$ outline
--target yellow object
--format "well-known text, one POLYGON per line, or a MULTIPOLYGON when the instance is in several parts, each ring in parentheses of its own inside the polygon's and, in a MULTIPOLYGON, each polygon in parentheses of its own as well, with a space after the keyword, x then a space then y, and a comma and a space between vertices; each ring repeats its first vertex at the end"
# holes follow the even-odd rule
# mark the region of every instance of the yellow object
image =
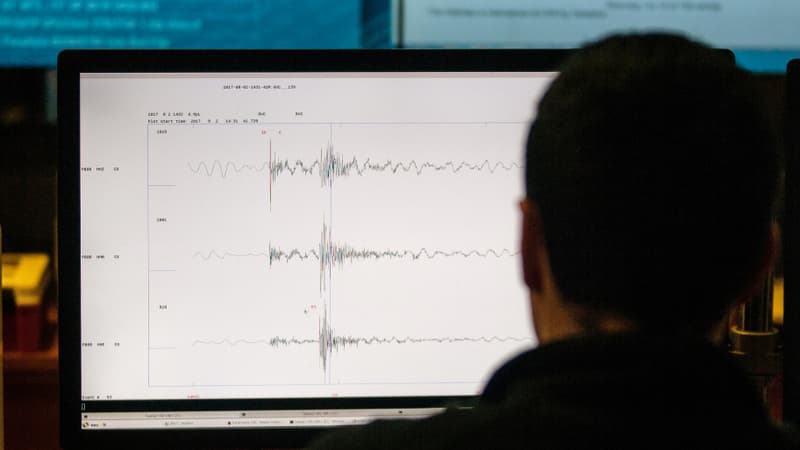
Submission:
POLYGON ((9 289, 14 291, 17 307, 41 305, 43 294, 50 277, 49 265, 50 259, 48 255, 43 253, 7 253, 2 255, 2 275, 2 289, 9 289))
POLYGON ((783 278, 776 278, 773 282, 773 323, 777 325, 783 325, 784 301, 784 282, 783 278))

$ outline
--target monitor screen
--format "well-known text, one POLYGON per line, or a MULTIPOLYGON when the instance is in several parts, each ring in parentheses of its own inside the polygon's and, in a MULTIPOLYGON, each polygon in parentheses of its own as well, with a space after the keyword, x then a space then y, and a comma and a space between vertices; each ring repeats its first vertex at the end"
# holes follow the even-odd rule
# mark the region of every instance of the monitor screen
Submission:
POLYGON ((229 0, 225 2, 200 0, 4 0, 0 4, 0 67, 55 67, 58 51, 66 48, 151 49, 335 48, 386 47, 390 46, 390 0, 229 0))
POLYGON ((384 418, 427 417, 450 403, 468 408, 492 372, 509 357, 536 344, 519 264, 518 200, 523 197, 524 145, 537 100, 551 81, 561 52, 501 51, 65 52, 59 62, 59 111, 62 145, 60 181, 60 247, 62 416, 65 445, 119 442, 157 443, 194 436, 200 439, 273 445, 300 444, 319 430, 384 418))
POLYGON ((431 47, 470 48, 504 47, 555 48, 574 48, 613 32, 652 31, 667 31, 683 33, 716 47, 732 49, 739 64, 752 71, 783 73, 788 59, 800 57, 800 3, 793 0, 771 0, 763 3, 746 0, 663 0, 615 1, 593 0, 415 0, 401 2, 398 31, 394 38, 399 46, 413 48, 431 47))

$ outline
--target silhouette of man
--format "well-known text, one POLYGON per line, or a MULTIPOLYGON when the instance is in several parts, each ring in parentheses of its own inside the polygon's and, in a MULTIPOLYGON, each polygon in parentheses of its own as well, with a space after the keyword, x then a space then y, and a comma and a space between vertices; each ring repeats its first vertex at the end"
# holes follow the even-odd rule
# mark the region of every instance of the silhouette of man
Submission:
POLYGON ((778 239, 772 215, 779 169, 772 129, 759 102, 752 77, 718 52, 677 36, 660 33, 609 37, 579 50, 565 65, 540 102, 526 149, 526 198, 521 201, 523 274, 530 291, 530 308, 540 346, 510 360, 493 375, 474 410, 453 409, 419 421, 383 421, 335 432, 317 441, 314 448, 632 448, 790 448, 798 444, 795 437, 771 424, 756 391, 721 348, 730 309, 751 297, 764 280, 777 253, 778 239))

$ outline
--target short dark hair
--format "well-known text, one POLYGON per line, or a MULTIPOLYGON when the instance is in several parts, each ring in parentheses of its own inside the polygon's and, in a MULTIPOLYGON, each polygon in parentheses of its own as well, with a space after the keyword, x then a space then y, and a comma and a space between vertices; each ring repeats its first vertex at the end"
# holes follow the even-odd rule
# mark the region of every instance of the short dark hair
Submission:
POLYGON ((732 57, 682 37, 665 34, 614 35, 589 45, 567 61, 541 101, 527 143, 526 180, 527 196, 535 201, 542 218, 545 242, 556 283, 567 301, 595 310, 616 312, 645 326, 708 329, 752 282, 763 259, 771 224, 778 174, 775 134, 759 99, 752 75, 735 66, 732 57))

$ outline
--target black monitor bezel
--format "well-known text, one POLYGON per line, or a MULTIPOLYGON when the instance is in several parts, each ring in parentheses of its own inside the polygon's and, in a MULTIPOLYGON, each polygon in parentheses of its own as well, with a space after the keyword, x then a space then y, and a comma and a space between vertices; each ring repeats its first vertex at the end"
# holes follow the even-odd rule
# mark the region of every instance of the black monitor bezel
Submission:
MULTIPOLYGON (((61 439, 62 448, 141 447, 157 448, 162 446, 217 447, 301 447, 321 429, 276 429, 148 430, 82 430, 79 413, 81 409, 80 388, 80 286, 79 81, 81 73, 234 72, 489 72, 535 72, 554 71, 569 54, 570 50, 504 50, 129 50, 65 50, 58 57, 59 168, 58 199, 59 344, 61 439)), ((118 406, 152 410, 154 405, 167 410, 192 410, 198 406, 226 409, 235 404, 237 410, 264 407, 263 401, 227 400, 179 400, 146 402, 118 402, 118 406)), ((324 399, 272 400, 269 406, 280 409, 292 409, 312 404, 316 407, 348 408, 385 405, 386 398, 322 400, 324 399)), ((474 400, 474 397, 464 398, 425 397, 391 399, 397 407, 428 407, 454 400, 474 400)))

